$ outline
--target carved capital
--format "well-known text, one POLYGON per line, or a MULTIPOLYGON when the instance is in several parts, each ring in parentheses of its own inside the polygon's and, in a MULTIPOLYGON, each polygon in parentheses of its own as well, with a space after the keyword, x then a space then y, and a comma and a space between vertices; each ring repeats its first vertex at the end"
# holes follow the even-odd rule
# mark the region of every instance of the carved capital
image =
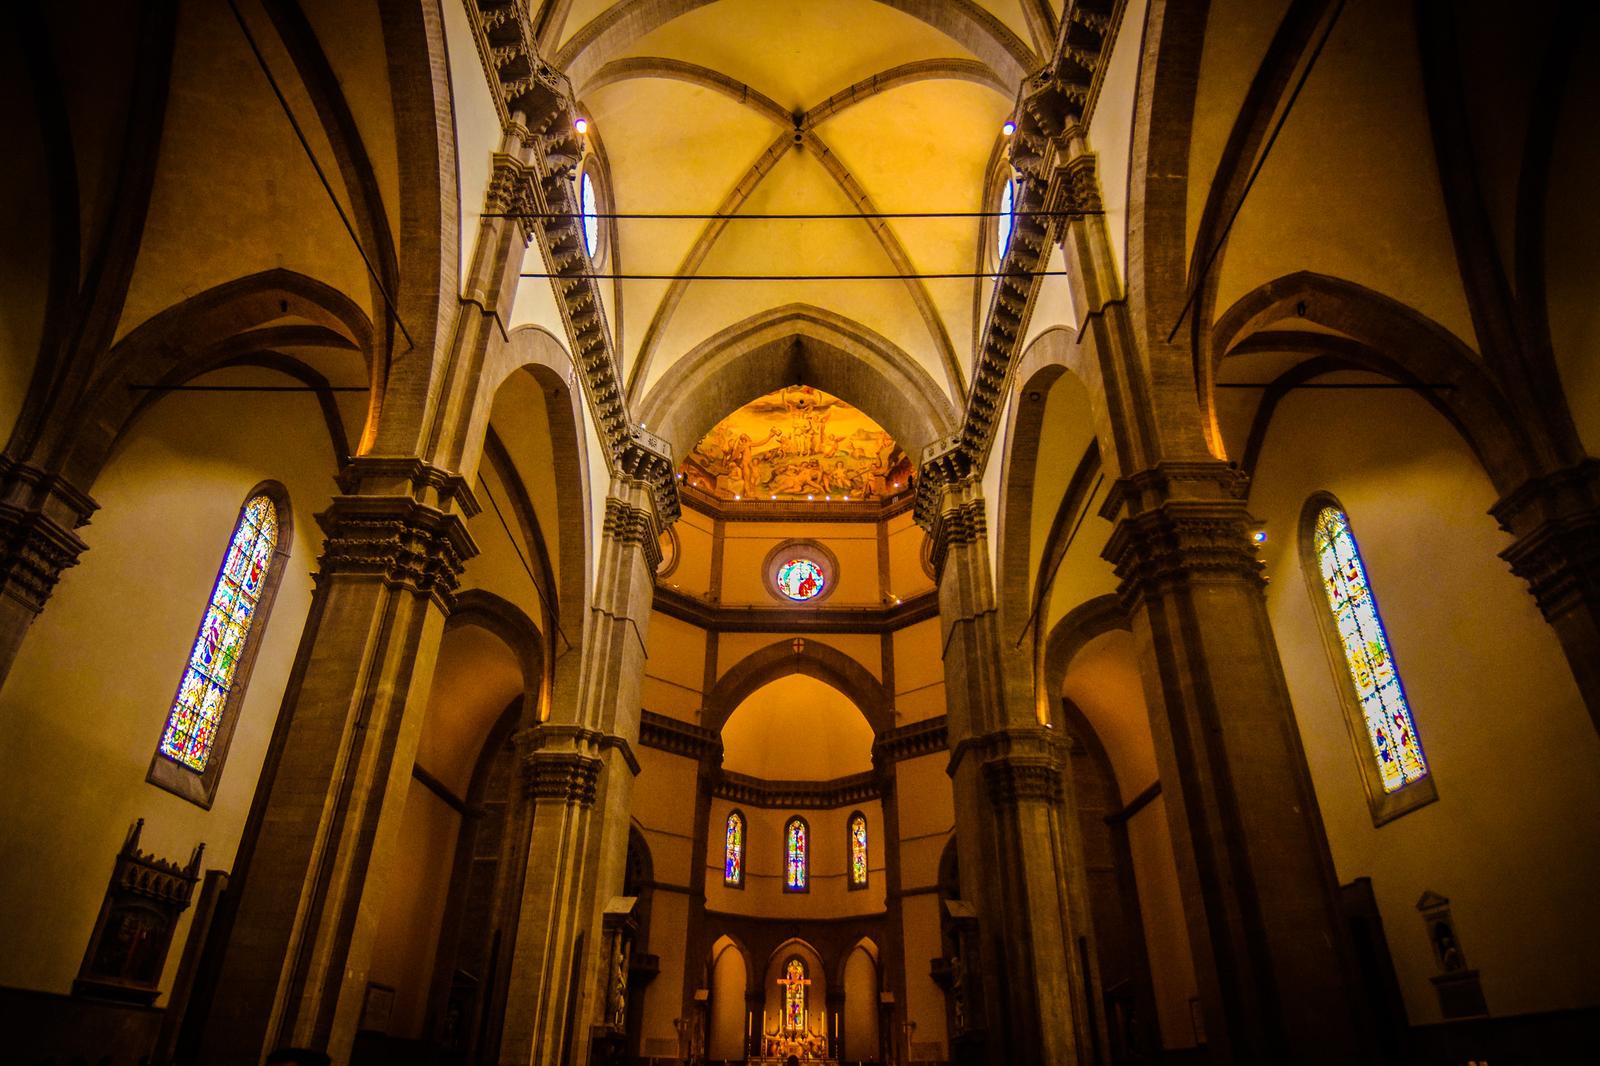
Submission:
POLYGON ((470 518, 478 514, 481 508, 467 480, 460 474, 434 466, 415 456, 364 455, 350 459, 337 475, 336 482, 346 496, 365 495, 383 496, 409 494, 417 502, 447 510, 452 506, 459 508, 463 517, 470 518))
POLYGON ((0 590, 35 613, 41 612, 62 572, 75 564, 87 545, 74 531, 84 525, 99 505, 61 478, 25 464, 0 459, 0 590))
POLYGON ((525 753, 523 767, 527 795, 533 798, 552 800, 591 808, 595 801, 598 778, 603 764, 601 758, 572 751, 556 751, 540 749, 525 753))
POLYGON ((1098 214, 1103 208, 1097 174, 1096 156, 1091 153, 1082 153, 1070 160, 1062 169, 1062 197, 1061 210, 1087 214, 1098 214))
POLYGON ((517 215, 525 246, 534 238, 534 230, 530 215, 538 210, 538 200, 535 188, 537 176, 534 170, 515 156, 507 153, 496 153, 493 158, 491 175, 486 191, 484 212, 488 215, 517 215))
POLYGON ((1061 803, 1064 795, 1061 762, 1048 755, 1008 754, 986 760, 983 764, 984 779, 992 803, 997 807, 1013 807, 1023 801, 1035 801, 1048 803, 1061 803))
POLYGON ((1504 529, 1518 537, 1501 555, 1516 575, 1526 581, 1545 618, 1552 621, 1585 605, 1600 611, 1600 460, 1590 459, 1579 465, 1532 480, 1498 502, 1490 511, 1504 529))
POLYGON ((659 541, 660 529, 653 513, 647 508, 639 507, 614 497, 607 497, 602 535, 621 544, 633 546, 644 553, 648 571, 653 574, 662 562, 662 553, 659 541))
POLYGON ((1174 588, 1199 581, 1244 580, 1259 590, 1264 587, 1263 566, 1249 537, 1250 520, 1242 505, 1199 501, 1172 501, 1154 510, 1131 516, 1119 522, 1102 554, 1114 566, 1124 607, 1130 610, 1144 599, 1163 595, 1174 588))
POLYGON ((435 597, 447 608, 452 601, 466 563, 478 550, 460 517, 420 503, 408 497, 338 496, 329 509, 316 517, 326 536, 317 581, 333 575, 373 576, 392 586, 435 597))

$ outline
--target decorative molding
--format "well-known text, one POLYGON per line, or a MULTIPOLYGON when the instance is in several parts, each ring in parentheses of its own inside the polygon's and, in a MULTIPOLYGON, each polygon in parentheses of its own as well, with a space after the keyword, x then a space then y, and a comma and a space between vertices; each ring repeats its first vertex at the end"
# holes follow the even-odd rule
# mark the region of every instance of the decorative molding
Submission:
POLYGON ((882 765, 948 750, 947 717, 942 715, 897 727, 879 735, 873 744, 873 758, 875 765, 882 765))
POLYGON ((799 611, 791 607, 758 605, 744 606, 718 605, 681 590, 658 584, 654 596, 653 610, 704 629, 725 632, 803 633, 807 634, 892 632, 938 616, 937 593, 932 589, 903 599, 900 603, 878 607, 828 606, 799 611))
POLYGON ((684 756, 700 761, 720 762, 722 747, 720 736, 713 731, 667 716, 644 710, 641 714, 639 742, 641 746, 684 756))
POLYGON ((380 496, 337 496, 327 510, 315 516, 326 536, 316 581, 340 574, 378 577, 388 585, 436 597, 447 610, 452 602, 466 563, 479 552, 461 517, 420 503, 408 497, 380 496))
POLYGON ((660 524, 670 525, 680 514, 670 445, 630 422, 618 358, 604 309, 603 294, 583 242, 581 215, 574 178, 586 152, 583 140, 574 125, 578 113, 570 80, 538 55, 527 0, 466 0, 466 7, 489 86, 504 129, 518 135, 531 156, 526 162, 498 154, 485 202, 519 216, 525 240, 536 241, 562 319, 570 351, 611 470, 650 483, 660 524))
POLYGON ((882 797, 882 787, 877 773, 871 771, 825 781, 772 781, 731 772, 725 771, 712 780, 712 795, 741 805, 762 808, 805 809, 827 809, 851 806, 882 797))
POLYGON ((1116 0, 1075 0, 1063 12, 1053 57, 1022 84, 1013 116, 1016 127, 1007 150, 1014 175, 1014 220, 1011 239, 999 267, 977 350, 970 392, 959 432, 924 449, 918 480, 917 522, 933 531, 941 492, 944 485, 981 469, 993 444, 1009 381, 1050 255, 1062 226, 1062 212, 1099 212, 1101 202, 1092 154, 1069 155, 1075 142, 1080 143, 1118 20, 1116 0))

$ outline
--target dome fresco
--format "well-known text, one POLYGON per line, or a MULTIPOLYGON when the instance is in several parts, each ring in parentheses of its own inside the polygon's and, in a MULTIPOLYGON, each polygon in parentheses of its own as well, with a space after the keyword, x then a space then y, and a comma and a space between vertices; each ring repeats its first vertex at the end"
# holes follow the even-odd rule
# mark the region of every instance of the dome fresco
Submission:
POLYGON ((745 405, 723 419, 688 453, 680 467, 682 483, 724 499, 795 499, 868 500, 894 498, 909 490, 912 476, 912 462, 889 433, 861 410, 831 394, 809 386, 794 386, 776 390, 745 405))

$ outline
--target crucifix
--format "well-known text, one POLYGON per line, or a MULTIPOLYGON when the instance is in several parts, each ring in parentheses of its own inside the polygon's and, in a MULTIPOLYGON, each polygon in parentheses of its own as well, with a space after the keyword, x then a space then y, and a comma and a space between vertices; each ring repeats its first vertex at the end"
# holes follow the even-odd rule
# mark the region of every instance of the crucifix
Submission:
POLYGON ((811 980, 804 976, 804 970, 797 960, 788 965, 786 976, 778 978, 776 983, 784 987, 784 1030, 797 1031, 804 1028, 804 987, 812 984, 811 980))

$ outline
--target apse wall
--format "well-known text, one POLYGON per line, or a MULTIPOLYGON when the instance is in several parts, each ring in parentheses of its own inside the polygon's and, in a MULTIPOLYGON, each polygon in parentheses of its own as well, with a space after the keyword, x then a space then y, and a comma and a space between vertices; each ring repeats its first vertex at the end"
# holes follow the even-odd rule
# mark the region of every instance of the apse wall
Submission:
POLYGON ((1358 393, 1294 392, 1279 404, 1255 475, 1250 509, 1265 520, 1268 607, 1339 879, 1371 877, 1410 1021, 1422 1025, 1442 1018, 1429 978, 1439 971, 1416 904, 1428 890, 1448 898, 1467 965, 1478 969, 1489 1010, 1496 1016, 1600 1004, 1600 928, 1573 916, 1592 913, 1600 856, 1592 827, 1600 823, 1600 743, 1557 642, 1524 585, 1496 555, 1511 543, 1486 512, 1498 497, 1465 444, 1434 410, 1411 392, 1370 390, 1358 393), (1321 489, 1337 495, 1352 523, 1438 793, 1438 800, 1374 829, 1357 762, 1371 754, 1353 747, 1336 686, 1349 683, 1326 654, 1315 611, 1327 609, 1302 575, 1298 525, 1305 499, 1321 489))
MULTIPOLYGON (((48 605, 32 626, 0 696, 0 715, 7 724, 0 754, 0 806, 8 812, 0 828, 0 896, 10 904, 0 915, 0 984, 66 993, 79 968, 118 851, 133 820, 145 818, 141 850, 185 864, 196 844, 205 843, 202 869, 230 869, 307 614, 321 538, 314 515, 329 506, 334 454, 314 395, 181 393, 163 397, 135 424, 89 491, 102 507, 79 533, 89 546, 78 565, 65 571, 48 605), (264 630, 211 809, 207 810, 145 780, 240 507, 251 487, 270 477, 286 487, 294 520, 289 558, 264 630)), ((184 912, 167 957, 161 988, 169 991, 195 909, 184 912)), ((258 382, 272 376, 243 369, 207 376, 207 383, 258 382)), ((359 425, 361 400, 347 401, 347 421, 359 425)))
POLYGON ((706 838, 714 844, 707 850, 706 911, 774 919, 814 920, 883 913, 885 902, 884 848, 885 834, 881 801, 874 799, 824 809, 762 808, 715 796, 711 804, 706 838), (810 831, 810 885, 804 892, 785 889, 785 826, 795 816, 805 819, 810 831), (723 837, 728 814, 737 808, 746 819, 745 874, 742 889, 724 884, 723 837), (847 818, 858 809, 868 818, 869 881, 865 889, 851 889, 848 884, 848 857, 847 818))

